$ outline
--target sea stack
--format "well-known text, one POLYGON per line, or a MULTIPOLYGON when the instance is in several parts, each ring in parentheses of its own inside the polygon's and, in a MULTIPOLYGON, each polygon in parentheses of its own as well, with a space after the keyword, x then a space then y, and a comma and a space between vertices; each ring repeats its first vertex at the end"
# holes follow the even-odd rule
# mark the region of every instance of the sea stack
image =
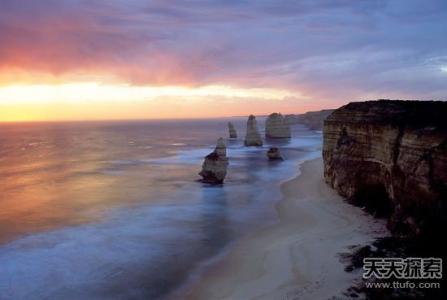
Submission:
POLYGON ((234 126, 231 122, 228 122, 229 138, 234 139, 238 138, 237 137, 237 132, 234 126))
POLYGON ((268 117, 265 124, 265 136, 268 138, 290 138, 291 136, 290 128, 289 124, 283 116, 279 113, 273 113, 268 116, 268 117))
POLYGON ((247 122, 247 128, 246 132, 245 141, 244 142, 245 146, 262 146, 263 144, 261 136, 258 131, 256 118, 254 115, 250 115, 247 122))
POLYGON ((280 149, 276 147, 272 147, 268 150, 267 154, 267 158, 268 156, 269 160, 283 160, 283 159, 279 150, 280 149))
POLYGON ((226 155, 226 146, 224 142, 223 138, 219 138, 216 147, 213 152, 207 155, 202 165, 202 169, 199 175, 203 177, 202 181, 207 183, 216 184, 222 184, 226 175, 227 171, 228 163, 228 159, 226 155))

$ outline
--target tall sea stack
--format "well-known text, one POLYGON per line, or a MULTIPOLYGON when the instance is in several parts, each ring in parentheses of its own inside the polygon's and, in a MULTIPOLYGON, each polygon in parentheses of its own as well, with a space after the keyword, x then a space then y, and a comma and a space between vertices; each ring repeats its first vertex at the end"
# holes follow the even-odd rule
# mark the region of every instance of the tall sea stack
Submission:
POLYGON ((399 101, 382 100, 378 101, 354 102, 339 108, 326 118, 324 125, 323 155, 325 180, 344 197, 371 210, 377 214, 387 216, 389 227, 395 234, 402 236, 417 236, 426 237, 438 234, 446 227, 447 179, 447 103, 439 101, 399 101))
POLYGON ((216 147, 213 152, 212 152, 206 156, 204 161, 202 165, 202 169, 199 175, 203 177, 203 182, 214 184, 220 184, 224 181, 227 171, 228 163, 228 159, 226 155, 226 146, 224 142, 223 138, 219 138, 216 147))
POLYGON ((228 122, 229 138, 234 139, 238 138, 237 137, 237 132, 234 126, 231 122, 228 122))
POLYGON ((289 124, 283 116, 279 113, 271 113, 266 120, 265 127, 265 136, 268 138, 290 138, 291 136, 290 128, 289 124))
POLYGON ((262 146, 263 142, 261 136, 258 131, 256 118, 254 115, 250 115, 247 122, 247 128, 246 132, 245 141, 244 142, 245 146, 262 146))

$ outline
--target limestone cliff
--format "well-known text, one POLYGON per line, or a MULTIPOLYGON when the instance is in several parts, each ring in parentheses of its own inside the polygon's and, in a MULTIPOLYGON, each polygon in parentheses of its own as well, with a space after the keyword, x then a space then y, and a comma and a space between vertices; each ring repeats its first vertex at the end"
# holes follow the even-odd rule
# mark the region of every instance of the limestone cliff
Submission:
POLYGON ((336 110, 325 119, 324 126, 323 156, 325 180, 343 196, 356 203, 366 207, 375 213, 389 217, 389 227, 396 234, 416 236, 428 236, 446 226, 447 176, 447 103, 439 101, 400 101, 381 100, 350 103, 336 110))

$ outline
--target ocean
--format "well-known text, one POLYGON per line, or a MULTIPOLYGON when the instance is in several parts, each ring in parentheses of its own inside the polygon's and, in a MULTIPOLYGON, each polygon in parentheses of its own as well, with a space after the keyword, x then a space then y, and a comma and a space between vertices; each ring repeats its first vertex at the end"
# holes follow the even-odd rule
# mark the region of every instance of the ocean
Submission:
MULTIPOLYGON (((292 138, 283 140, 267 140, 263 147, 243 147, 246 118, 226 118, 224 119, 144 121, 26 123, 0 124, 0 299, 161 299, 191 280, 242 236, 276 221, 275 203, 281 198, 280 184, 296 176, 303 161, 321 156, 321 132, 311 131, 300 125, 292 126, 292 138), (227 121, 234 123, 239 135, 238 140, 227 140, 227 153, 230 162, 225 183, 221 186, 211 186, 200 182, 198 176, 204 156, 213 150, 218 137, 228 137, 227 121), (285 161, 268 161, 265 154, 269 146, 279 146, 285 161)), ((263 129, 265 120, 261 116, 258 120, 258 128, 263 129)))

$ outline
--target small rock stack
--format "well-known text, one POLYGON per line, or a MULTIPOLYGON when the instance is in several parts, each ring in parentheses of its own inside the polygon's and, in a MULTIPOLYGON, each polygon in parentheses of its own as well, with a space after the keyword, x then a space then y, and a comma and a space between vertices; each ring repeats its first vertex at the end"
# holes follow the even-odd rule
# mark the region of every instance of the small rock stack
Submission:
POLYGON ((202 181, 207 183, 216 184, 222 184, 225 178, 227 172, 228 162, 228 158, 226 155, 226 146, 224 142, 223 138, 219 138, 216 146, 215 150, 206 156, 204 161, 202 165, 202 169, 199 175, 203 177, 202 181))
POLYGON ((247 128, 246 132, 245 141, 244 142, 245 146, 262 146, 263 144, 261 136, 259 133, 257 126, 256 118, 254 115, 250 115, 247 122, 247 128))
POLYGON ((267 154, 267 158, 268 156, 269 160, 283 160, 283 159, 279 150, 280 149, 276 147, 272 147, 268 150, 267 154))

